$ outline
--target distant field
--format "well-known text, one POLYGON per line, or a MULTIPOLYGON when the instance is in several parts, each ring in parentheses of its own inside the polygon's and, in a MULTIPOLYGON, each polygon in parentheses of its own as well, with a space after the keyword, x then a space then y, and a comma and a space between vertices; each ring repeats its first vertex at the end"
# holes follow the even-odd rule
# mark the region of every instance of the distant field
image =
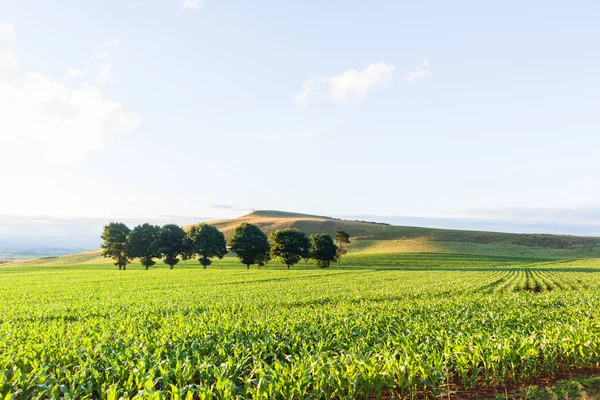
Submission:
MULTIPOLYGON (((431 396, 495 386, 579 368, 592 368, 600 364, 600 260, 544 260, 540 258, 450 254, 351 254, 345 257, 343 267, 318 270, 306 263, 289 271, 276 262, 260 270, 248 270, 233 258, 227 258, 204 270, 193 260, 171 271, 161 263, 147 272, 135 264, 123 272, 108 264, 54 264, 49 259, 45 265, 0 264, 0 398, 64 397, 87 398, 119 398, 171 396, 175 398, 319 398, 366 398, 380 395, 431 396)), ((98 255, 91 252, 83 262, 98 255)))
POLYGON ((57 248, 42 248, 20 249, 16 249, 0 248, 0 262, 3 261, 17 260, 30 259, 44 257, 53 257, 71 254, 85 251, 84 249, 70 248, 71 249, 57 248))

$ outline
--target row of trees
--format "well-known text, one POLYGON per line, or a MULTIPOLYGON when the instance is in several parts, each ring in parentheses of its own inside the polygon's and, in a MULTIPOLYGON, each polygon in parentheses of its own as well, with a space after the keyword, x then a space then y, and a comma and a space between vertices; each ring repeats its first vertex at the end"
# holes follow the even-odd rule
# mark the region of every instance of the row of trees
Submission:
POLYGON ((206 223, 194 225, 187 233, 180 227, 171 223, 162 227, 145 223, 130 230, 124 223, 112 222, 105 226, 101 236, 103 242, 101 246, 104 257, 113 259, 115 265, 124 270, 133 259, 138 258, 143 266, 147 269, 156 263, 155 259, 162 259, 171 269, 181 261, 197 257, 204 269, 212 263, 214 257, 221 259, 230 251, 235 252, 240 261, 248 267, 255 264, 260 268, 273 258, 278 258, 289 268, 302 260, 314 259, 316 267, 323 268, 329 267, 331 263, 337 260, 339 265, 341 261, 341 256, 346 253, 345 244, 350 243, 348 233, 336 230, 335 239, 326 234, 313 234, 308 237, 302 232, 291 228, 275 231, 269 237, 256 225, 243 223, 236 227, 229 240, 229 250, 223 233, 214 226, 206 223))

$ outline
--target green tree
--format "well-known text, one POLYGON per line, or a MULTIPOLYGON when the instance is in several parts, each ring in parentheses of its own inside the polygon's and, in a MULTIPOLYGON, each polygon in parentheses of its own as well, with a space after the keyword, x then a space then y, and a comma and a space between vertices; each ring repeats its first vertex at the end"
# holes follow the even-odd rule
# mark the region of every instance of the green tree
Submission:
POLYGON ((157 251, 164 259, 165 264, 169 265, 172 270, 174 266, 179 263, 180 259, 187 259, 186 234, 182 228, 174 224, 167 224, 161 228, 156 244, 157 251))
POLYGON ((316 267, 325 268, 329 267, 331 262, 336 260, 337 256, 337 251, 338 249, 331 236, 326 234, 314 234, 309 237, 311 243, 310 252, 310 257, 315 260, 316 267))
POLYGON ((153 258, 161 257, 157 247, 157 241, 159 237, 161 229, 159 226, 146 223, 135 227, 128 236, 127 253, 133 258, 139 258, 141 263, 145 268, 147 270, 156 263, 153 258))
POLYGON ((282 230, 278 230, 270 234, 270 239, 272 243, 271 248, 271 257, 280 257, 283 263, 290 269, 290 266, 294 265, 302 259, 308 259, 310 255, 309 251, 310 247, 310 243, 309 240, 304 233, 292 228, 287 228, 282 230))
POLYGON ((269 251, 268 253, 259 255, 257 257, 255 260, 255 262, 259 269, 265 265, 267 264, 267 262, 271 260, 271 256, 269 251))
POLYGON ((202 224, 194 225, 188 233, 187 238, 189 249, 189 253, 192 255, 198 254, 200 264, 205 268, 212 263, 211 258, 217 257, 221 260, 227 252, 224 234, 212 225, 204 223, 202 224))
POLYGON ((130 261, 131 257, 128 253, 127 244, 127 238, 130 230, 124 223, 111 222, 105 226, 101 235, 103 242, 101 245, 102 252, 102 256, 106 258, 111 258, 115 261, 114 265, 118 266, 119 270, 125 270, 127 265, 130 261))
POLYGON ((251 264, 258 264, 259 267, 267 263, 269 258, 270 245, 265 234, 258 226, 247 223, 241 223, 234 231, 229 240, 230 249, 235 252, 242 263, 249 269, 251 264))
POLYGON ((346 254, 348 250, 344 249, 344 245, 350 243, 349 237, 350 237, 348 233, 344 231, 338 229, 335 233, 335 241, 337 245, 337 253, 338 267, 341 266, 341 259, 342 255, 346 254))

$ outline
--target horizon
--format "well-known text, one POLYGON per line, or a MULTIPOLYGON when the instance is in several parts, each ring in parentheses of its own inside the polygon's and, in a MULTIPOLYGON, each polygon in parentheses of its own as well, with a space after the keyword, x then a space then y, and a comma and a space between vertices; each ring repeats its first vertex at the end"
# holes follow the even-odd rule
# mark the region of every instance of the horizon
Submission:
POLYGON ((600 171, 595 164, 595 150, 600 144, 600 120, 595 109, 600 91, 600 55, 590 51, 600 33, 596 20, 600 4, 584 1, 577 7, 537 2, 523 4, 514 0, 497 5, 472 2, 422 4, 373 2, 367 8, 359 1, 291 4, 202 1, 112 1, 80 4, 71 7, 42 3, 34 7, 12 0, 2 6, 0 21, 0 164, 0 186, 10 194, 0 197, 0 216, 95 218, 162 216, 229 218, 256 207, 278 210, 303 210, 320 215, 351 216, 378 214, 383 218, 404 218, 439 224, 460 222, 460 226, 519 230, 544 228, 553 232, 600 235, 600 171))
MULTIPOLYGON (((26 254, 19 258, 31 258, 32 252, 45 249, 52 250, 42 254, 42 256, 53 254, 60 255, 82 250, 86 251, 98 248, 101 242, 100 233, 103 226, 112 221, 123 222, 132 227, 146 222, 158 225, 173 223, 182 226, 205 222, 213 222, 239 218, 251 212, 244 212, 229 218, 225 217, 179 216, 168 215, 148 216, 78 217, 26 216, 12 216, 0 215, 0 253, 5 252, 4 258, 12 258, 5 255, 26 254)), ((582 210, 578 220, 568 219, 569 215, 556 215, 562 210, 543 210, 537 218, 506 219, 508 215, 522 213, 524 210, 506 210, 508 214, 487 213, 483 209, 478 218, 458 215, 442 217, 385 216, 369 214, 351 215, 318 215, 308 212, 301 213, 319 217, 389 223, 395 226, 418 227, 438 229, 523 234, 539 234, 600 237, 600 210, 594 209, 582 210), (588 220, 585 224, 582 219, 588 220)), ((276 211, 258 209, 249 211, 276 211)))

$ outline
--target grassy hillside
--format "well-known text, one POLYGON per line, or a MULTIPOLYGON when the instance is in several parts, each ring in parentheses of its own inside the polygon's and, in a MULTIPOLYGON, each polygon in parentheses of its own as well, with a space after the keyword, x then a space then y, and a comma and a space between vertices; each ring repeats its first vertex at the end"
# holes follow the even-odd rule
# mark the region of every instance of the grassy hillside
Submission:
POLYGON ((268 234, 275 230, 289 227, 296 228, 309 234, 316 233, 332 234, 337 230, 346 230, 352 237, 352 243, 349 247, 349 252, 371 253, 457 253, 561 259, 576 258, 593 258, 600 257, 600 238, 563 235, 533 234, 519 234, 427 228, 404 226, 395 226, 359 221, 348 221, 322 216, 266 210, 267 211, 257 211, 239 218, 211 222, 229 237, 239 223, 246 222, 257 225, 268 234))
POLYGON ((7 264, 16 265, 33 265, 37 266, 48 265, 66 265, 89 264, 95 264, 107 262, 112 263, 111 259, 106 259, 101 256, 101 249, 90 251, 81 253, 62 256, 53 256, 34 259, 24 260, 8 261, 7 264))

